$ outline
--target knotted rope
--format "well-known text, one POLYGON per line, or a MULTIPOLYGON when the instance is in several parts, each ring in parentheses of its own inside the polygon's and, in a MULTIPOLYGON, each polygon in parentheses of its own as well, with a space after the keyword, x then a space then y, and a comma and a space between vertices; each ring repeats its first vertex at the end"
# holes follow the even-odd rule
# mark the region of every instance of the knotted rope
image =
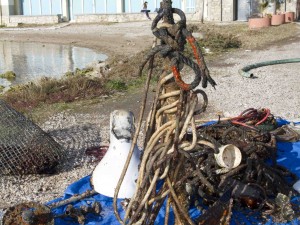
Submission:
MULTIPOLYGON (((185 196, 181 196, 184 192, 185 179, 182 179, 182 172, 186 161, 194 162, 188 151, 194 149, 198 141, 194 116, 199 113, 205 111, 207 104, 207 97, 204 91, 200 90, 193 91, 199 84, 202 79, 202 87, 206 88, 208 82, 214 87, 216 84, 210 76, 202 55, 201 49, 191 34, 186 28, 186 19, 184 13, 179 9, 175 9, 171 7, 171 1, 164 0, 162 6, 162 12, 157 15, 153 22, 152 27, 153 34, 161 41, 160 45, 154 46, 145 58, 139 69, 138 74, 141 75, 145 66, 149 61, 149 67, 148 78, 145 87, 145 95, 141 109, 135 134, 133 138, 133 144, 122 174, 115 192, 114 201, 114 208, 116 216, 121 224, 153 224, 161 207, 167 198, 167 205, 165 219, 165 224, 168 224, 170 208, 172 208, 177 221, 181 221, 184 224, 194 224, 187 211, 187 206, 182 206, 185 196), (165 68, 159 80, 156 92, 157 93, 147 122, 144 143, 144 149, 139 171, 139 176, 137 180, 137 187, 134 195, 127 206, 125 217, 122 220, 118 213, 117 208, 117 196, 131 158, 133 152, 133 148, 138 138, 143 117, 149 84, 152 74, 154 59, 158 52, 165 60, 165 68), (185 83, 181 77, 180 72, 184 65, 188 66, 195 72, 194 80, 189 84, 185 83), (184 55, 183 51, 188 40, 193 50, 196 62, 184 55), (198 103, 197 93, 203 96, 204 102, 200 110, 196 110, 198 103), (192 131, 192 140, 188 141, 185 136, 189 127, 192 131), (178 14, 181 19, 176 23, 174 22, 173 13, 178 14), (158 22, 163 19, 162 27, 158 28, 158 22)), ((203 184, 213 192, 214 188, 197 167, 195 163, 193 165, 197 175, 203 184)))

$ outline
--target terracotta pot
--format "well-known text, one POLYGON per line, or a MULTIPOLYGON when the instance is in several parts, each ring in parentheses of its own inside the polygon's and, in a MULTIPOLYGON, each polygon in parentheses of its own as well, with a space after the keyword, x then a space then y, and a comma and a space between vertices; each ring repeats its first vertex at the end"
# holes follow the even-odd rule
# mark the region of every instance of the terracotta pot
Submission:
POLYGON ((293 22, 295 17, 295 13, 293 12, 286 12, 285 15, 285 23, 293 22))
POLYGON ((276 25, 274 26, 279 25, 280 25, 284 23, 285 21, 285 14, 279 14, 277 15, 272 15, 271 20, 271 25, 276 25))
POLYGON ((248 23, 249 28, 251 29, 255 29, 259 28, 268 27, 271 25, 271 18, 269 17, 263 17, 261 18, 249 18, 248 23))

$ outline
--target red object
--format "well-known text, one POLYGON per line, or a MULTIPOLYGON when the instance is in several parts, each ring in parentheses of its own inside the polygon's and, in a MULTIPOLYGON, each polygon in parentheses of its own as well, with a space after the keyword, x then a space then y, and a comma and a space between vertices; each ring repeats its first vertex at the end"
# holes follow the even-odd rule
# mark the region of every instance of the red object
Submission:
POLYGON ((259 28, 268 27, 271 25, 271 18, 269 17, 263 17, 261 18, 250 18, 248 21, 248 25, 250 29, 255 29, 259 28))
POLYGON ((251 108, 249 108, 241 113, 239 116, 231 119, 231 122, 234 124, 246 127, 253 129, 255 129, 255 126, 257 126, 263 123, 267 120, 271 113, 270 114, 270 109, 265 108, 258 110, 251 108), (250 123, 250 124, 247 123, 251 122, 250 123))
POLYGON ((176 66, 172 66, 173 75, 175 79, 175 80, 179 87, 186 91, 190 90, 191 89, 190 85, 185 83, 181 78, 180 72, 178 70, 176 66))
POLYGON ((283 15, 285 15, 285 23, 293 22, 295 17, 295 13, 293 12, 287 12, 283 15))
POLYGON ((104 156, 106 153, 109 147, 110 146, 99 146, 95 147, 91 147, 87 149, 86 148, 85 154, 89 156, 92 156, 96 158, 96 161, 101 161, 104 156))
POLYGON ((271 25, 276 26, 276 25, 280 25, 285 23, 285 14, 278 14, 276 15, 272 15, 271 20, 271 25))
POLYGON ((201 66, 202 64, 199 56, 197 50, 195 43, 196 41, 194 37, 190 36, 188 37, 187 38, 187 39, 193 50, 194 56, 195 57, 200 68, 201 68, 201 66))

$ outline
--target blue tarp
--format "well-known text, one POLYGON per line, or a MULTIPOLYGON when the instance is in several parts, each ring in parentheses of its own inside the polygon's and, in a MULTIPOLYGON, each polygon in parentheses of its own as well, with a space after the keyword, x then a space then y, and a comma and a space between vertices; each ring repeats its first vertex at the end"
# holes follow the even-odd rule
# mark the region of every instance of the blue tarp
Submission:
MULTIPOLYGON (((85 204, 90 205, 95 201, 99 202, 102 207, 102 211, 100 217, 88 214, 85 224, 90 225, 105 225, 103 224, 119 225, 120 224, 115 217, 113 207, 113 198, 108 197, 100 194, 85 199, 73 204, 75 208, 79 208, 80 206, 85 204)), ((282 165, 289 169, 292 172, 296 174, 299 179, 300 175, 300 141, 294 143, 284 142, 286 143, 278 142, 277 145, 278 150, 277 156, 277 160, 278 164, 282 165)), ((63 197, 54 200, 48 203, 48 204, 70 198, 71 196, 82 193, 88 190, 92 190, 90 183, 90 176, 87 176, 70 185, 66 190, 63 197)), ((243 224, 247 225, 258 224, 263 224, 272 225, 274 224, 271 219, 266 223, 263 223, 257 220, 254 216, 249 218, 240 212, 233 212, 232 220, 231 221, 231 225, 243 224)), ((79 225, 73 219, 69 219, 65 218, 64 219, 56 218, 55 221, 55 225, 64 225, 68 224, 73 225, 79 225)), ((166 210, 162 207, 158 216, 156 220, 155 224, 160 225, 164 225, 164 212, 166 210)), ((62 215, 64 212, 66 206, 65 206, 51 210, 56 215, 62 215)), ((198 210, 194 208, 190 209, 190 214, 192 218, 196 218, 201 214, 198 210)), ((300 220, 296 219, 291 222, 287 223, 280 223, 287 225, 296 225, 300 224, 300 220)), ((124 215, 124 210, 120 207, 121 198, 118 202, 119 211, 122 218, 124 215)), ((277 120, 279 125, 287 124, 288 122, 284 120, 277 120)), ((170 219, 170 224, 174 224, 174 216, 171 212, 170 219)))

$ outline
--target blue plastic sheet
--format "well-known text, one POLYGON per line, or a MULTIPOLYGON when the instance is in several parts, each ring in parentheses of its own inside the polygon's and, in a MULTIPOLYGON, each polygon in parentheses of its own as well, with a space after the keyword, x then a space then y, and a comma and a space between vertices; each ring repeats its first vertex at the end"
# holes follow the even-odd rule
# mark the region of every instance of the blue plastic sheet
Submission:
MULTIPOLYGON (((92 214, 88 214, 85 224, 90 225, 100 225, 108 224, 115 225, 120 224, 117 220, 114 214, 113 205, 113 198, 108 197, 100 194, 98 194, 80 201, 72 205, 76 208, 78 208, 82 205, 91 205, 95 201, 99 202, 102 207, 102 211, 99 217, 92 214)), ((277 163, 284 166, 297 175, 298 179, 300 176, 300 142, 290 143, 286 143, 278 142, 277 145, 278 150, 277 157, 277 163)), ((70 185, 66 190, 63 197, 54 200, 48 203, 48 204, 70 198, 71 196, 82 193, 88 190, 92 190, 90 183, 90 176, 87 176, 70 185)), ((261 224, 272 225, 274 224, 271 219, 265 223, 260 222, 262 221, 257 220, 255 216, 251 217, 246 217, 243 213, 239 212, 233 212, 231 223, 231 225, 246 224, 244 225, 261 224)), ((74 219, 66 218, 55 218, 55 225, 64 225, 68 224, 73 225, 79 225, 74 219)), ((160 225, 164 225, 164 214, 166 208, 162 207, 156 220, 154 224, 160 225)), ((201 213, 196 208, 191 208, 189 212, 192 219, 193 218, 197 218, 201 213)), ((52 210, 53 213, 58 216, 63 214, 66 207, 67 206, 63 206, 52 210)), ((281 223, 281 225, 296 225, 300 224, 300 220, 296 219, 288 223, 281 223)), ((118 204, 118 210, 122 218, 124 215, 124 211, 119 203, 123 200, 119 198, 117 206, 118 204)), ((277 121, 279 125, 283 125, 289 123, 285 120, 278 119, 277 121)), ((170 224, 174 224, 174 215, 171 211, 170 218, 170 224)))

